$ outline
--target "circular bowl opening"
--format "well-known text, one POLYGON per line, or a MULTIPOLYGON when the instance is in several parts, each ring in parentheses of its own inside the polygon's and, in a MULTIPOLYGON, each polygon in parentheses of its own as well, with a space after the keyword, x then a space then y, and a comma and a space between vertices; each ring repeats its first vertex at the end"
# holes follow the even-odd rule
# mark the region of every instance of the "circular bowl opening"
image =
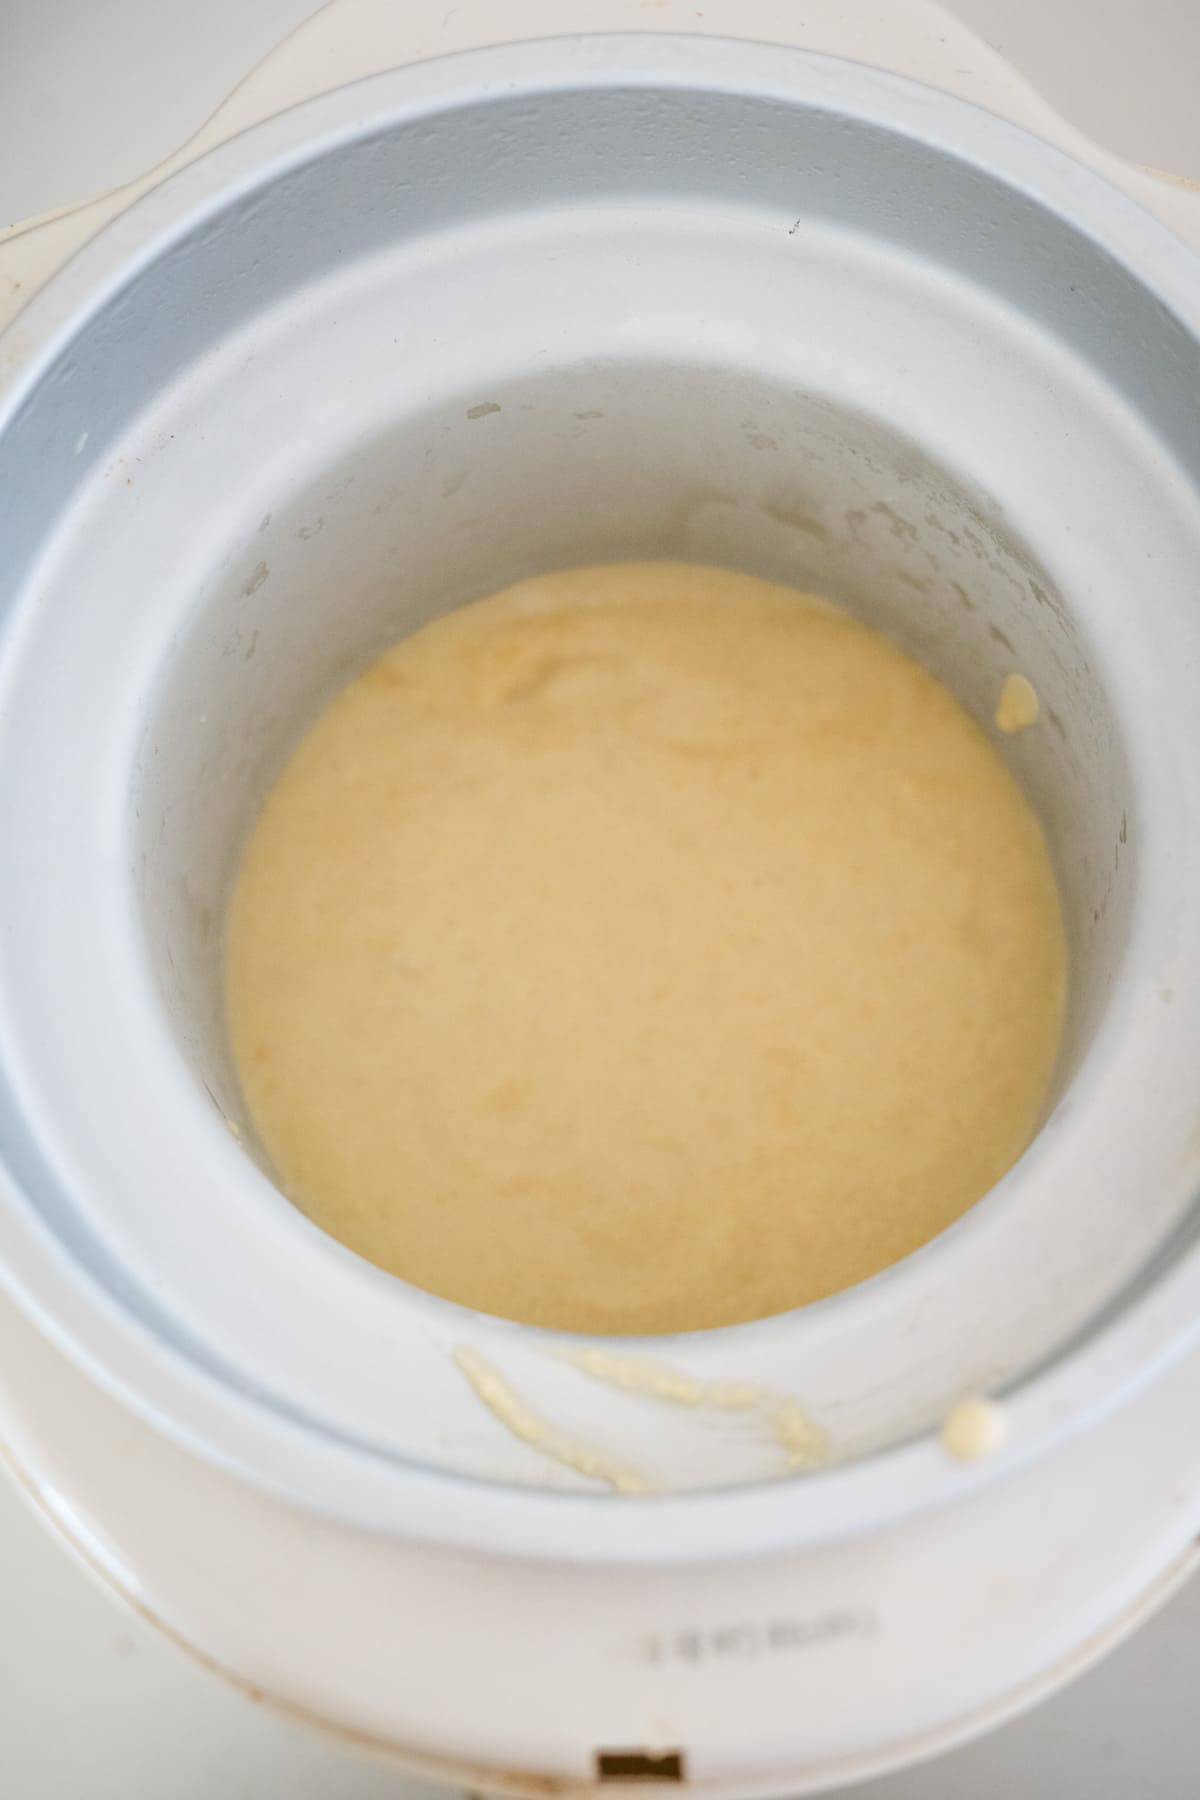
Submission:
POLYGON ((43 298, 44 364, 0 442, 13 473, 12 620, 1 667, 0 822, 32 851, 3 896, 4 1062, 19 1199, 85 1281, 221 1393, 209 1409, 176 1396, 174 1425, 207 1444, 212 1411, 239 1407, 239 1460, 261 1472, 272 1418, 306 1443, 305 1484, 342 1469, 337 1503, 414 1466, 516 1487, 586 1485, 506 1431, 460 1374, 462 1349, 491 1359, 528 1406, 672 1492, 768 1481, 789 1471, 773 1435, 604 1386, 562 1359, 577 1343, 464 1312, 380 1274, 322 1235, 278 1194, 242 1111, 221 1014, 222 919, 240 846, 271 779, 330 694, 389 644, 437 613, 539 569, 660 555, 726 564, 826 594, 885 632, 937 674, 988 729, 1004 676, 1017 669, 1038 689, 1042 722, 1002 747, 1048 828, 1069 932, 1071 999, 1063 1056, 1042 1133, 1006 1179, 951 1231, 875 1280, 794 1315, 632 1347, 701 1382, 752 1381, 801 1405, 827 1433, 834 1463, 859 1463, 926 1430, 965 1389, 1011 1387, 1053 1357, 1127 1287, 1186 1218, 1197 1169, 1182 1053, 1196 1000, 1186 952, 1191 841, 1163 825, 1191 804, 1180 776, 1192 727, 1185 670, 1198 638, 1190 590, 1200 534, 1186 425, 1197 366, 1190 330, 1096 236, 1109 211, 1165 265, 1175 253, 1124 202, 998 121, 854 67, 744 45, 600 41, 489 52, 334 94, 227 147, 142 204, 135 260, 100 242, 43 298))

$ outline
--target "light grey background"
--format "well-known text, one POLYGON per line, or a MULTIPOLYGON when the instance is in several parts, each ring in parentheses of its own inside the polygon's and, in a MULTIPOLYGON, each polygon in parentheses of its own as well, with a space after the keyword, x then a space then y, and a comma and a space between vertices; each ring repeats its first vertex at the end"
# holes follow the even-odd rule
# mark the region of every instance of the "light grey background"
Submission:
MULTIPOLYGON (((242 1699, 90 1584, 0 1479, 0 1795, 19 1800, 430 1800, 436 1791, 344 1753, 242 1699)), ((0 0, 0 224, 71 203, 139 173, 187 137, 278 38, 317 8, 308 0, 0 0)), ((1200 1790, 1200 1582, 1192 1582, 1150 1626, 1067 1692, 986 1740, 916 1770, 852 1790, 859 1800, 1191 1800, 1200 1790)), ((1075 124, 1129 159, 1200 177, 1200 0, 949 0, 950 9, 992 42, 1075 124)))

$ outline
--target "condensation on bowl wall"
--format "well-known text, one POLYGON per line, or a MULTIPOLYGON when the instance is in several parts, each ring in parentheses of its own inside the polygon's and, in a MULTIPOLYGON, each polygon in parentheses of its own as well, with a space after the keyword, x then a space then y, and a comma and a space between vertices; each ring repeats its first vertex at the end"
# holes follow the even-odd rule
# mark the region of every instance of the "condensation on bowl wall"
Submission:
MULTIPOLYGON (((1110 1426, 1064 1441, 1186 1346, 1195 1272, 1169 1250, 1198 1172, 1186 1048, 1195 1041, 1195 830, 1186 783, 1191 573, 1200 536, 1187 424, 1194 378, 1195 265, 1155 224, 1089 174, 986 116, 873 72, 743 47, 646 39, 522 48, 388 78, 281 119, 181 176, 80 257, 21 320, 17 376, 39 400, 10 421, 15 578, 28 558, 1 669, 0 810, 31 854, 5 896, 4 1054, 14 1099, 10 1171, 26 1192, 0 1218, 20 1295, 107 1382, 176 1437, 310 1508, 303 1568, 266 1548, 276 1503, 221 1477, 223 1576, 199 1544, 184 1601, 171 1529, 151 1555, 144 1506, 116 1490, 104 1530, 169 1597, 159 1610, 204 1651, 294 1703, 436 1756, 590 1780, 595 1747, 683 1741, 697 1779, 730 1792, 802 1785, 973 1721, 1102 1630, 1184 1548, 1192 1516, 1113 1474, 1191 1393, 1186 1369, 1110 1426), (665 551, 738 563, 839 593, 924 656, 983 719, 1015 658, 1046 711, 1007 751, 1049 820, 1071 915, 1077 996, 1058 1108, 1038 1145, 973 1220, 885 1279, 803 1317, 641 1349, 685 1383, 756 1382, 816 1419, 841 1466, 802 1482, 738 1410, 672 1407, 564 1363, 561 1343, 405 1294, 308 1229, 249 1159, 214 1002, 215 920, 249 804, 331 685, 422 615, 535 565, 665 551), (380 1666, 315 1667, 312 1644, 283 1647, 269 1594, 247 1620, 241 1567, 257 1558, 347 1634, 380 1597, 445 1619, 398 1698, 393 1640, 366 1635, 380 1666), (453 1358, 465 1349, 588 1445, 638 1457, 674 1497, 625 1503, 589 1496, 486 1413, 453 1358), (522 1676, 563 1698, 562 1717, 448 1719, 441 1694, 469 1589, 482 1687, 516 1610, 538 1621, 522 1676), (926 1433, 964 1392, 1009 1383, 1007 1443, 979 1464, 955 1466, 926 1433), (792 1596, 821 1594, 826 1619, 815 1721, 794 1721, 786 1656, 765 1670, 747 1650, 774 1621, 793 1649, 813 1637, 792 1596), (1044 1522, 1083 1479, 1112 1493, 1090 1543, 1048 1581, 1044 1522), (982 1541, 1015 1572, 974 1660, 959 1653, 982 1541), (1035 1380, 1020 1380, 1140 1275, 1143 1294, 1035 1380), (917 1668, 904 1702, 850 1717, 851 1684, 917 1668), (712 1734, 732 1687, 755 1699, 740 1744, 712 1734), (568 1594, 588 1629, 566 1645, 556 1625, 568 1594), (706 308, 680 319, 681 274, 706 308), (353 1525, 399 1532, 385 1551, 353 1525), (1122 1102, 1145 1095, 1132 1138, 1122 1102), (1130 592, 1153 623, 1131 630, 1130 592)), ((1183 1444, 1172 1491, 1196 1491, 1183 1444)))

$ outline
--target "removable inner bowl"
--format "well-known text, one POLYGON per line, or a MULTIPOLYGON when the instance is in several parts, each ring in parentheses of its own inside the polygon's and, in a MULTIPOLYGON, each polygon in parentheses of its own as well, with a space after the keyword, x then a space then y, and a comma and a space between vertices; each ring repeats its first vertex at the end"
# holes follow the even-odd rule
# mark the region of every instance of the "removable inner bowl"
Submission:
MULTIPOLYGON (((929 1428, 962 1391, 1019 1384, 1110 1309, 1186 1225, 1195 1184, 1195 721, 1200 533, 1194 470, 1200 355, 1147 276, 1097 241, 1107 207, 1150 262, 1177 252, 1132 206, 1021 133, 903 82, 818 58, 745 46, 643 38, 516 47, 381 78, 288 115, 200 163, 130 215, 137 255, 102 265, 99 244, 57 283, 64 334, 3 437, 9 625, 0 666, 0 829, 22 854, 0 897, 0 1048, 17 1203, 156 1345, 320 1446, 512 1485, 587 1486, 519 1441, 481 1406, 452 1359, 465 1346, 490 1359, 532 1408, 671 1491, 770 1480, 786 1473, 776 1441, 747 1422, 606 1389, 561 1359, 571 1340, 475 1316, 386 1277, 325 1237, 279 1195, 242 1109, 224 1028, 222 915, 254 809, 322 704, 387 645, 435 615, 528 573, 588 561, 661 556, 727 564, 829 595, 921 659, 986 727, 1010 670, 1035 683, 1043 718, 1002 748, 1045 821, 1062 890, 1072 982, 1063 1054, 1042 1133, 1006 1179, 952 1230, 883 1276, 795 1315, 638 1347, 701 1380, 752 1381, 795 1397, 828 1433, 835 1464, 868 1458, 929 1428)), ((236 1457, 254 1473, 269 1453, 245 1430, 236 1457)), ((1124 1377, 1097 1376, 1098 1404, 1124 1377)))

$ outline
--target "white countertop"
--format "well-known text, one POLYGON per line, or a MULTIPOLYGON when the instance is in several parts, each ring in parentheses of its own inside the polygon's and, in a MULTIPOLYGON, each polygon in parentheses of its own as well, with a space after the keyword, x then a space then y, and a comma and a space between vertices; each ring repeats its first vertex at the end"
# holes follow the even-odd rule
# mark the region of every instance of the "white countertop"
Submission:
MULTIPOLYGON (((0 1480, 0 1795, 23 1800, 414 1800, 440 1791, 363 1761, 250 1703, 93 1585, 42 1529, 12 1486, 0 1480)), ((0 0, 0 224, 69 203, 137 174, 188 136, 267 49, 316 7, 306 0, 44 0, 0 0)), ((1145 1630, 1067 1692, 985 1740, 913 1771, 844 1792, 870 1800, 1189 1800, 1200 1788, 1200 1583, 1192 1582, 1145 1630)), ((1135 161, 1200 177, 1200 115, 1194 81, 1200 62, 1200 3, 1188 0, 945 0, 1033 81, 1067 117, 1111 149, 1135 161)))

